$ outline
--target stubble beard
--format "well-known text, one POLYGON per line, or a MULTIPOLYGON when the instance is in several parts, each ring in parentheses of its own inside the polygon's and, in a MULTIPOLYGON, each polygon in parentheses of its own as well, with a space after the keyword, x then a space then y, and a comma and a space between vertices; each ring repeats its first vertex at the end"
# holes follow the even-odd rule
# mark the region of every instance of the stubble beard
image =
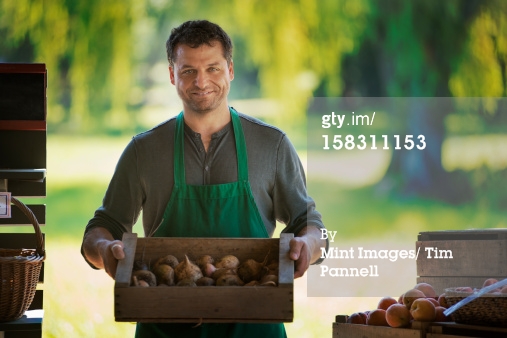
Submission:
POLYGON ((198 114, 205 114, 215 110, 221 105, 227 96, 228 90, 224 92, 220 91, 221 95, 220 94, 209 99, 201 100, 197 100, 192 98, 192 94, 184 96, 180 93, 180 97, 189 108, 193 111, 198 114))

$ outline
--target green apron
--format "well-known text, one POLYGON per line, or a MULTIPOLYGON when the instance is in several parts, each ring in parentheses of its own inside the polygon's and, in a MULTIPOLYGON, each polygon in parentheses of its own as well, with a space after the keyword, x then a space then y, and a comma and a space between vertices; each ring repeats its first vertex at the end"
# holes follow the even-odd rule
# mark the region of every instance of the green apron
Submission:
MULTIPOLYGON (((235 139, 238 167, 238 181, 224 184, 195 186, 186 184, 184 162, 184 126, 183 113, 180 113, 176 120, 174 159, 174 185, 172 194, 166 207, 161 225, 155 232, 154 237, 235 237, 268 238, 269 236, 261 218, 253 197, 248 179, 248 169, 246 145, 239 117, 231 107, 230 111, 235 139)), ((207 323, 198 326, 194 324, 166 323, 137 323, 136 337, 182 337, 186 338, 197 337, 239 337, 243 338, 254 337, 286 337, 285 329, 282 323, 253 324, 249 323, 227 323, 223 324, 207 323)))

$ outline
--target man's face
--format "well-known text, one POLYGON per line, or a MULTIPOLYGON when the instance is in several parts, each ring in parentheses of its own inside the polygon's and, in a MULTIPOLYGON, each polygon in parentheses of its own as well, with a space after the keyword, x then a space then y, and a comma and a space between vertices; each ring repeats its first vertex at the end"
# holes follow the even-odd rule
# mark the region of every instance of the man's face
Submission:
POLYGON ((220 42, 216 41, 210 46, 204 44, 196 48, 192 48, 186 45, 182 44, 177 45, 175 53, 176 57, 173 67, 169 67, 171 83, 176 86, 178 94, 183 101, 184 107, 198 113, 205 113, 216 109, 222 106, 227 108, 227 102, 226 98, 229 92, 230 86, 230 81, 234 78, 234 74, 232 61, 229 65, 223 55, 223 48, 220 42))

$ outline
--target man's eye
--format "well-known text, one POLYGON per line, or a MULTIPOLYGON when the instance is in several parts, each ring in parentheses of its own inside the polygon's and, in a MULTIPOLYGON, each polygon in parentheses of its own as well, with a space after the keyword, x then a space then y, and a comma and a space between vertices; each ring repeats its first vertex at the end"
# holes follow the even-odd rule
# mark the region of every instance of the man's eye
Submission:
POLYGON ((185 70, 184 69, 183 74, 189 74, 193 72, 193 70, 191 69, 187 69, 189 70, 185 70))

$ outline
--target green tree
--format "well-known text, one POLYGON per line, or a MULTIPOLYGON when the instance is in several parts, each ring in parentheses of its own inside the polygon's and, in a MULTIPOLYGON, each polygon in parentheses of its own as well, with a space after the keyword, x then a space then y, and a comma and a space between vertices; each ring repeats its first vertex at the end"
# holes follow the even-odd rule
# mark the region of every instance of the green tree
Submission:
POLYGON ((476 103, 481 106, 470 107, 468 112, 482 110, 489 116, 498 114, 497 103, 499 97, 505 97, 507 93, 507 7, 506 1, 490 0, 482 3, 482 9, 473 21, 468 30, 468 37, 465 48, 457 64, 456 70, 449 79, 449 87, 452 94, 457 97, 482 97, 476 103))
POLYGON ((8 0, 0 2, 0 30, 5 38, 2 48, 14 48, 27 41, 33 49, 33 55, 24 55, 4 53, 0 54, 6 62, 40 62, 46 64, 48 71, 48 105, 50 112, 47 119, 51 123, 66 123, 88 129, 104 123, 110 126, 125 126, 129 124, 128 99, 132 81, 131 74, 133 66, 132 23, 144 14, 142 1, 132 1, 114 0, 105 2, 97 0, 84 1, 46 0, 8 0))
POLYGON ((338 92, 342 89, 340 70, 342 56, 356 48, 356 39, 367 24, 366 17, 368 10, 367 0, 318 1, 306 0, 274 0, 267 3, 259 0, 210 2, 202 0, 179 2, 161 0, 155 1, 114 0, 105 2, 97 0, 83 1, 59 0, 7 0, 0 3, 0 31, 6 38, 1 45, 0 56, 6 61, 45 62, 49 71, 48 105, 52 114, 47 115, 51 123, 65 123, 87 129, 102 125, 122 127, 132 123, 135 119, 131 112, 136 106, 129 99, 133 91, 139 91, 139 85, 151 85, 145 71, 162 58, 164 43, 172 27, 186 20, 205 18, 218 23, 233 35, 235 45, 242 47, 236 53, 241 59, 235 61, 236 66, 250 76, 256 77, 260 96, 273 99, 280 103, 278 114, 286 125, 295 121, 304 122, 306 103, 318 84, 325 80, 331 90, 338 92), (19 47, 32 51, 20 59, 19 47))
MULTIPOLYGON (((346 82, 346 92, 355 92, 365 96, 411 97, 448 97, 452 95, 504 95, 505 91, 505 68, 502 64, 505 60, 501 27, 506 14, 504 1, 464 1, 454 0, 444 1, 428 0, 422 1, 376 0, 371 2, 371 20, 358 53, 348 58, 348 64, 352 64, 360 74, 361 81, 352 81, 344 71, 346 82), (377 81, 374 86, 366 81, 377 81)), ((396 116, 396 120, 404 120, 404 133, 415 135, 427 135, 427 149, 423 152, 395 151, 387 177, 401 177, 399 189, 405 194, 438 198, 456 202, 468 197, 467 191, 456 189, 465 185, 457 184, 443 168, 441 158, 441 148, 445 134, 444 122, 446 115, 456 109, 451 106, 443 107, 430 106, 432 100, 413 100, 415 104, 402 114, 396 116)))

